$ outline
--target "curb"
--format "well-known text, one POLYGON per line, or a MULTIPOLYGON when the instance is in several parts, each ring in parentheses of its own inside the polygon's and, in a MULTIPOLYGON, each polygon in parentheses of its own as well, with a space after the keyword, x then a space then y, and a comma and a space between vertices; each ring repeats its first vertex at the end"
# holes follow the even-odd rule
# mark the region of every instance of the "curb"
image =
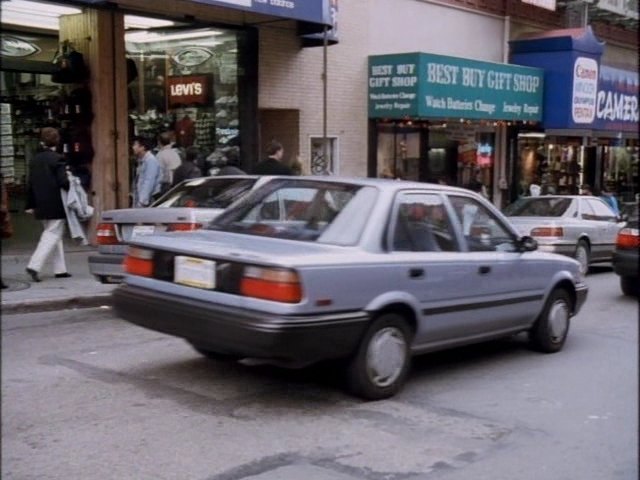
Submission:
POLYGON ((53 300, 9 302, 2 304, 2 311, 3 315, 12 314, 18 314, 44 312, 69 309, 82 308, 94 308, 104 306, 111 306, 112 302, 112 296, 110 292, 106 294, 94 295, 57 299, 53 300))

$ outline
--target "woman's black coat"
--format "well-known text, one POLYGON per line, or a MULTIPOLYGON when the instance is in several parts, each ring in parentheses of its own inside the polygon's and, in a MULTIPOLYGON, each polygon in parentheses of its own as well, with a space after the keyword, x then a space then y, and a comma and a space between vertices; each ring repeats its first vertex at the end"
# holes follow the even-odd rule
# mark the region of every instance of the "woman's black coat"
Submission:
POLYGON ((34 209, 35 218, 41 220, 62 219, 66 218, 65 212, 61 197, 60 188, 69 189, 69 183, 66 174, 64 161, 62 155, 50 150, 46 150, 35 154, 30 163, 26 209, 34 209))

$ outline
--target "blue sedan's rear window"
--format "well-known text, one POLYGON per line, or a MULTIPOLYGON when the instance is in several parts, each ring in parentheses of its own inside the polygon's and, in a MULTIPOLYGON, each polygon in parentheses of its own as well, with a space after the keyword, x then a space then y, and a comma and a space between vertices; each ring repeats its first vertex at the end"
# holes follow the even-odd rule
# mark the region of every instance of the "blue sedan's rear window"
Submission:
POLYGON ((547 217, 560 217, 565 213, 571 204, 571 198, 545 197, 530 197, 520 199, 505 208, 504 214, 511 217, 520 216, 547 217))
POLYGON ((229 209, 210 224, 210 229, 260 236, 342 245, 353 245, 357 242, 373 207, 377 196, 377 189, 373 187, 330 182, 295 179, 279 179, 268 183, 256 190, 238 205, 229 209))

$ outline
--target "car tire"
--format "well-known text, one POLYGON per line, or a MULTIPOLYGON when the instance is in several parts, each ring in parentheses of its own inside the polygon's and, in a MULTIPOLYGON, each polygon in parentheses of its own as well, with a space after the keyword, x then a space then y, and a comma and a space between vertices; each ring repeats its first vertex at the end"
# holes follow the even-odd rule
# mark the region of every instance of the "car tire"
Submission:
POLYGON ((199 344, 193 342, 187 341, 195 351, 209 359, 219 361, 234 361, 239 359, 240 357, 229 354, 220 353, 209 349, 204 347, 199 344))
POLYGON ((529 332, 529 339, 532 346, 535 350, 547 353, 552 353, 560 351, 563 347, 567 337, 570 325, 570 320, 572 308, 572 301, 568 292, 563 289, 557 289, 552 291, 546 303, 542 312, 529 332))
POLYGON ((580 264, 580 272, 584 277, 588 272, 589 268, 590 256, 590 250, 588 244, 585 240, 580 240, 577 245, 574 257, 580 264))
POLYGON ((638 277, 626 276, 620 276, 620 286, 622 291, 624 295, 631 296, 640 296, 640 282, 638 277))
POLYGON ((375 319, 366 332, 355 354, 348 362, 346 372, 347 388, 355 395, 368 400, 377 400, 391 397, 397 393, 402 387, 409 371, 411 358, 410 354, 411 330, 405 318, 398 314, 388 313, 382 315, 375 319))

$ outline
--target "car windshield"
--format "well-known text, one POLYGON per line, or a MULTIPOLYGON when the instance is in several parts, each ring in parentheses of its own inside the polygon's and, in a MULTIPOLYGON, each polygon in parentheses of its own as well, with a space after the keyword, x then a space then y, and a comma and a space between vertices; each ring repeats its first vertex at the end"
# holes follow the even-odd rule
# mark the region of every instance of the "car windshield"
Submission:
POLYGON ((242 178, 210 177, 184 181, 169 191, 150 206, 164 208, 177 207, 225 209, 236 200, 248 192, 256 182, 256 178, 242 178))
POLYGON ((531 197, 519 199, 504 209, 504 215, 514 217, 521 216, 546 217, 561 217, 567 210, 572 202, 571 198, 549 197, 531 197))
POLYGON ((377 188, 351 184, 299 179, 279 179, 270 182, 259 188, 237 205, 227 210, 209 225, 209 229, 253 235, 340 245, 354 245, 358 241, 375 202, 378 193, 377 188))

